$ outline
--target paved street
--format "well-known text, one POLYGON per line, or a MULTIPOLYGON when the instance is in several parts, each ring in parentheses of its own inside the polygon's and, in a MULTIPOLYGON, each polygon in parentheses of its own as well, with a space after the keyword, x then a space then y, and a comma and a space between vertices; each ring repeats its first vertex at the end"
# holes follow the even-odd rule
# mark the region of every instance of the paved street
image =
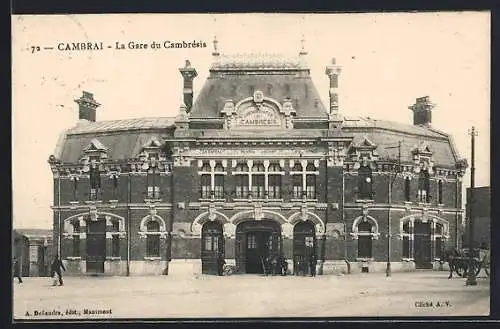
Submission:
POLYGON ((23 285, 14 283, 14 318, 47 320, 52 318, 68 320, 79 318, 132 318, 227 317, 290 317, 381 316, 489 315, 489 279, 480 274, 477 286, 465 287, 465 279, 455 278, 448 281, 446 272, 423 272, 395 273, 389 279, 382 273, 357 274, 348 276, 288 277, 266 277, 255 275, 235 275, 227 277, 205 276, 180 277, 170 276, 140 277, 65 277, 65 286, 52 288, 50 278, 25 278, 23 285), (40 315, 44 312, 60 312, 60 315, 40 315), (89 314, 96 311, 103 314, 89 314))

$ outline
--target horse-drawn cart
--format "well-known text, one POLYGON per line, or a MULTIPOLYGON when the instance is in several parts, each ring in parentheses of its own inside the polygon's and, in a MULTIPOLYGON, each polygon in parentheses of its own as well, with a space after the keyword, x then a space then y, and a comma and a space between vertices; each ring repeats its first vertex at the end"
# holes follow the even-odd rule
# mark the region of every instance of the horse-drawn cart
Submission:
POLYGON ((474 272, 476 277, 480 272, 483 268, 485 272, 489 278, 490 268, 490 250, 474 249, 473 248, 472 263, 469 257, 469 249, 463 249, 459 254, 451 257, 451 262, 449 262, 450 268, 450 278, 453 271, 461 277, 466 277, 468 274, 469 268, 474 272))

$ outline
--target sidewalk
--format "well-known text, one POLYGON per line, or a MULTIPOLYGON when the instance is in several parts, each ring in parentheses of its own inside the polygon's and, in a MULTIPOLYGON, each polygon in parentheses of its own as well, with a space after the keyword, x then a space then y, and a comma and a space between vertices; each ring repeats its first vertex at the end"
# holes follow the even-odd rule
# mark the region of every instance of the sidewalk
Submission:
POLYGON ((425 272, 395 273, 390 278, 381 273, 360 274, 341 276, 322 276, 312 277, 241 275, 222 277, 201 275, 184 277, 166 276, 138 277, 66 277, 64 286, 52 287, 50 278, 26 278, 23 284, 14 283, 14 318, 39 319, 116 318, 235 317, 359 316, 458 315, 489 315, 489 278, 478 277, 478 286, 465 287, 465 279, 457 278, 448 280, 445 272, 425 272), (34 316, 35 311, 42 312, 55 310, 65 314, 54 316, 34 316), (83 314, 85 309, 100 310, 112 310, 112 314, 83 314), (73 310, 80 313, 66 315, 66 310, 73 310))

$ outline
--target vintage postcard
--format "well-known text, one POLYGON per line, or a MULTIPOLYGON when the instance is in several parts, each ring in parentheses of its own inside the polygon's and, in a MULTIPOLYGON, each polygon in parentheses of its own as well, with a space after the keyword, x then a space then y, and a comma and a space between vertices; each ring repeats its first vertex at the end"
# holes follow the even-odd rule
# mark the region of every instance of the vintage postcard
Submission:
POLYGON ((407 13, 307 14, 175 14, 19 15, 12 16, 13 172, 13 320, 52 321, 142 319, 199 319, 394 316, 449 316, 490 315, 490 158, 490 12, 407 13))

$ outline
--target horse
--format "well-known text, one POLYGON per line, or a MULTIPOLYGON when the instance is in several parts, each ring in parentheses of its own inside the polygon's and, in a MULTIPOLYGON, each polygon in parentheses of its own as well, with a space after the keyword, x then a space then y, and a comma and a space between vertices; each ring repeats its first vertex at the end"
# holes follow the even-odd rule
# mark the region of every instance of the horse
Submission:
POLYGON ((467 266, 467 260, 463 257, 463 253, 458 249, 453 247, 448 249, 443 252, 443 258, 441 262, 443 263, 447 262, 449 266, 449 274, 448 279, 451 279, 454 271, 459 275, 464 276, 466 272, 467 266))

